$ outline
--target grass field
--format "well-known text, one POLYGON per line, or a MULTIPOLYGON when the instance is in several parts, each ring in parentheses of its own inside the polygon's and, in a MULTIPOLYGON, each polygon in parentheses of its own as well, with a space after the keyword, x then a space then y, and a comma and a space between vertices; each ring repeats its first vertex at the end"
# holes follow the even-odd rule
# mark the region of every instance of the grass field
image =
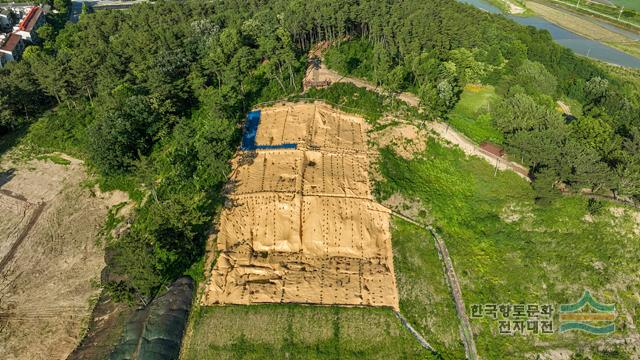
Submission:
POLYGON ((613 3, 619 6, 623 6, 628 9, 632 9, 636 11, 640 12, 640 1, 636 0, 609 0, 613 3))
POLYGON ((200 307, 191 319, 193 331, 183 349, 183 359, 359 359, 397 359, 404 358, 433 359, 404 328, 389 309, 352 308, 292 305, 254 305, 246 306, 200 307))
POLYGON ((407 319, 430 343, 438 352, 442 359, 457 359, 464 358, 464 349, 460 339, 459 327, 453 300, 445 281, 441 262, 438 256, 431 234, 416 226, 399 219, 395 219, 392 223, 393 234, 392 241, 394 252, 394 263, 399 294, 401 312, 407 319))
POLYGON ((449 122, 451 126, 476 142, 490 141, 499 144, 503 142, 503 137, 500 131, 493 126, 493 121, 489 113, 490 108, 499 97, 495 92, 494 86, 473 85, 471 84, 466 86, 456 107, 450 116, 449 122))
MULTIPOLYGON (((408 198, 420 200, 446 241, 460 280, 466 304, 505 303, 571 303, 578 299, 584 290, 589 289, 601 302, 616 303, 619 314, 617 339, 637 332, 628 327, 640 318, 636 301, 640 288, 640 275, 634 270, 640 250, 636 232, 640 230, 640 216, 634 221, 632 212, 606 204, 599 214, 589 215, 586 208, 587 199, 577 197, 561 197, 548 206, 535 205, 533 191, 527 183, 510 172, 500 172, 494 178, 492 167, 478 158, 466 158, 461 151, 443 146, 432 140, 422 157, 412 161, 404 160, 388 150, 382 151, 379 168, 386 180, 378 184, 377 193, 383 198, 397 191, 408 198)), ((497 336, 498 323, 491 319, 472 320, 480 357, 487 359, 521 358, 528 354, 558 349, 584 350, 592 346, 594 337, 574 333, 546 335, 512 336, 497 336)), ((613 346, 607 358, 628 358, 613 346)))

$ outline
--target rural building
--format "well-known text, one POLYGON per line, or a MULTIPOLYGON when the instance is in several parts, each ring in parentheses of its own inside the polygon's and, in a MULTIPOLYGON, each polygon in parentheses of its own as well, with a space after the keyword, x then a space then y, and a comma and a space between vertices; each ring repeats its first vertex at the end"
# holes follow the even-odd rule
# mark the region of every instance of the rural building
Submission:
POLYGON ((5 63, 19 59, 21 54, 24 49, 24 43, 20 35, 13 33, 7 36, 0 46, 0 67, 4 66, 5 63))
POLYGON ((33 42, 37 40, 37 35, 35 31, 45 23, 43 8, 37 6, 33 6, 30 10, 22 19, 18 25, 14 29, 14 33, 19 35, 26 41, 33 42))

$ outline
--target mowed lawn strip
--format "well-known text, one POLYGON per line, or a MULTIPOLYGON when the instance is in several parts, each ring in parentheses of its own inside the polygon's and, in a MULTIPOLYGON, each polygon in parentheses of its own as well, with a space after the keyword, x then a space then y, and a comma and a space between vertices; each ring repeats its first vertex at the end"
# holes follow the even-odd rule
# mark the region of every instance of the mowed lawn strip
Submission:
POLYGON ((610 1, 619 6, 623 6, 628 9, 632 9, 638 12, 640 12, 640 2, 637 0, 612 0, 610 1))
POLYGON ((490 112, 492 105, 501 97, 497 95, 493 86, 489 86, 474 84, 469 84, 465 88, 461 95, 460 100, 453 111, 450 115, 448 121, 451 126, 477 143, 488 141, 498 144, 503 143, 503 135, 494 125, 490 112))

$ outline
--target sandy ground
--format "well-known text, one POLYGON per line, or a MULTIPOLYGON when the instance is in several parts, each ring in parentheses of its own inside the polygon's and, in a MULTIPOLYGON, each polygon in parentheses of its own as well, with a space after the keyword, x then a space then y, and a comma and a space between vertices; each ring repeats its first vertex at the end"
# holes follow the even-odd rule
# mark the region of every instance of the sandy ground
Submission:
MULTIPOLYGON (((466 155, 477 156, 496 166, 498 170, 511 170, 527 181, 529 181, 527 169, 521 165, 516 163, 489 153, 482 149, 467 137, 451 128, 447 124, 437 121, 431 121, 426 123, 426 127, 430 130, 434 131, 440 138, 450 143, 458 146, 466 155)), ((375 92, 383 93, 384 89, 375 86, 364 80, 343 76, 330 69, 329 70, 323 62, 318 70, 314 70, 310 67, 307 71, 304 83, 307 87, 313 84, 312 79, 317 77, 319 81, 328 81, 332 83, 340 82, 351 83, 359 87, 362 87, 375 92), (313 72, 317 71, 317 75, 313 72)), ((397 95, 397 98, 405 102, 411 106, 417 107, 420 101, 416 95, 406 92, 397 95)), ((411 133, 411 129, 403 128, 397 131, 407 133, 411 133)), ((394 139, 397 135, 391 135, 394 139)))
POLYGON ((0 270, 0 359, 65 359, 79 342, 91 311, 90 300, 98 295, 99 291, 91 282, 99 283, 100 272, 104 265, 102 246, 97 241, 97 234, 104 221, 109 206, 121 199, 121 195, 102 194, 97 198, 92 191, 81 186, 81 182, 86 178, 82 162, 66 157, 72 163, 68 165, 58 165, 46 160, 35 160, 20 164, 5 162, 1 163, 3 179, 0 183, 0 208, 12 207, 15 211, 3 212, 3 227, 13 227, 12 232, 0 234, 0 242, 3 248, 14 246, 16 238, 15 233, 25 234, 23 240, 11 255, 3 254, 3 266, 0 270), (31 218, 29 211, 21 213, 20 208, 41 208, 41 214, 33 220, 31 227, 25 225, 24 216, 31 218))
POLYGON ((402 122, 401 120, 390 117, 383 118, 381 124, 384 127, 380 130, 372 130, 368 133, 370 138, 379 148, 390 147, 399 155, 404 158, 410 160, 414 158, 414 155, 421 153, 426 149, 427 141, 429 134, 425 129, 421 129, 414 125, 402 122), (385 126, 390 123, 394 125, 385 126))
POLYGON ((308 104, 279 104, 263 110, 256 137, 258 146, 287 143, 285 137, 299 145, 296 149, 259 150, 255 152, 240 152, 234 163, 234 170, 227 186, 228 201, 221 215, 217 244, 221 254, 212 272, 202 301, 204 305, 223 304, 289 303, 383 306, 398 308, 389 225, 390 211, 373 201, 368 174, 369 163, 364 119, 334 110, 323 103, 308 104))
POLYGON ((522 7, 508 0, 503 0, 506 4, 508 7, 510 13, 515 15, 524 13, 525 11, 526 10, 522 7))

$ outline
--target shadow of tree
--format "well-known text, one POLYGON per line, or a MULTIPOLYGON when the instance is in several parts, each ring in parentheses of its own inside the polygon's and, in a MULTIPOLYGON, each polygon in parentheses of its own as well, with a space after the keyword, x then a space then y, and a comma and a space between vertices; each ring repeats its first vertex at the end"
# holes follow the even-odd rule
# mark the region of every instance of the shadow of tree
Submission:
POLYGON ((0 188, 10 181, 15 175, 16 168, 11 168, 9 169, 0 171, 0 188))
POLYGON ((19 143, 20 139, 27 133, 27 127, 23 127, 14 130, 8 133, 0 135, 0 156, 4 155, 8 151, 12 148, 19 143))

